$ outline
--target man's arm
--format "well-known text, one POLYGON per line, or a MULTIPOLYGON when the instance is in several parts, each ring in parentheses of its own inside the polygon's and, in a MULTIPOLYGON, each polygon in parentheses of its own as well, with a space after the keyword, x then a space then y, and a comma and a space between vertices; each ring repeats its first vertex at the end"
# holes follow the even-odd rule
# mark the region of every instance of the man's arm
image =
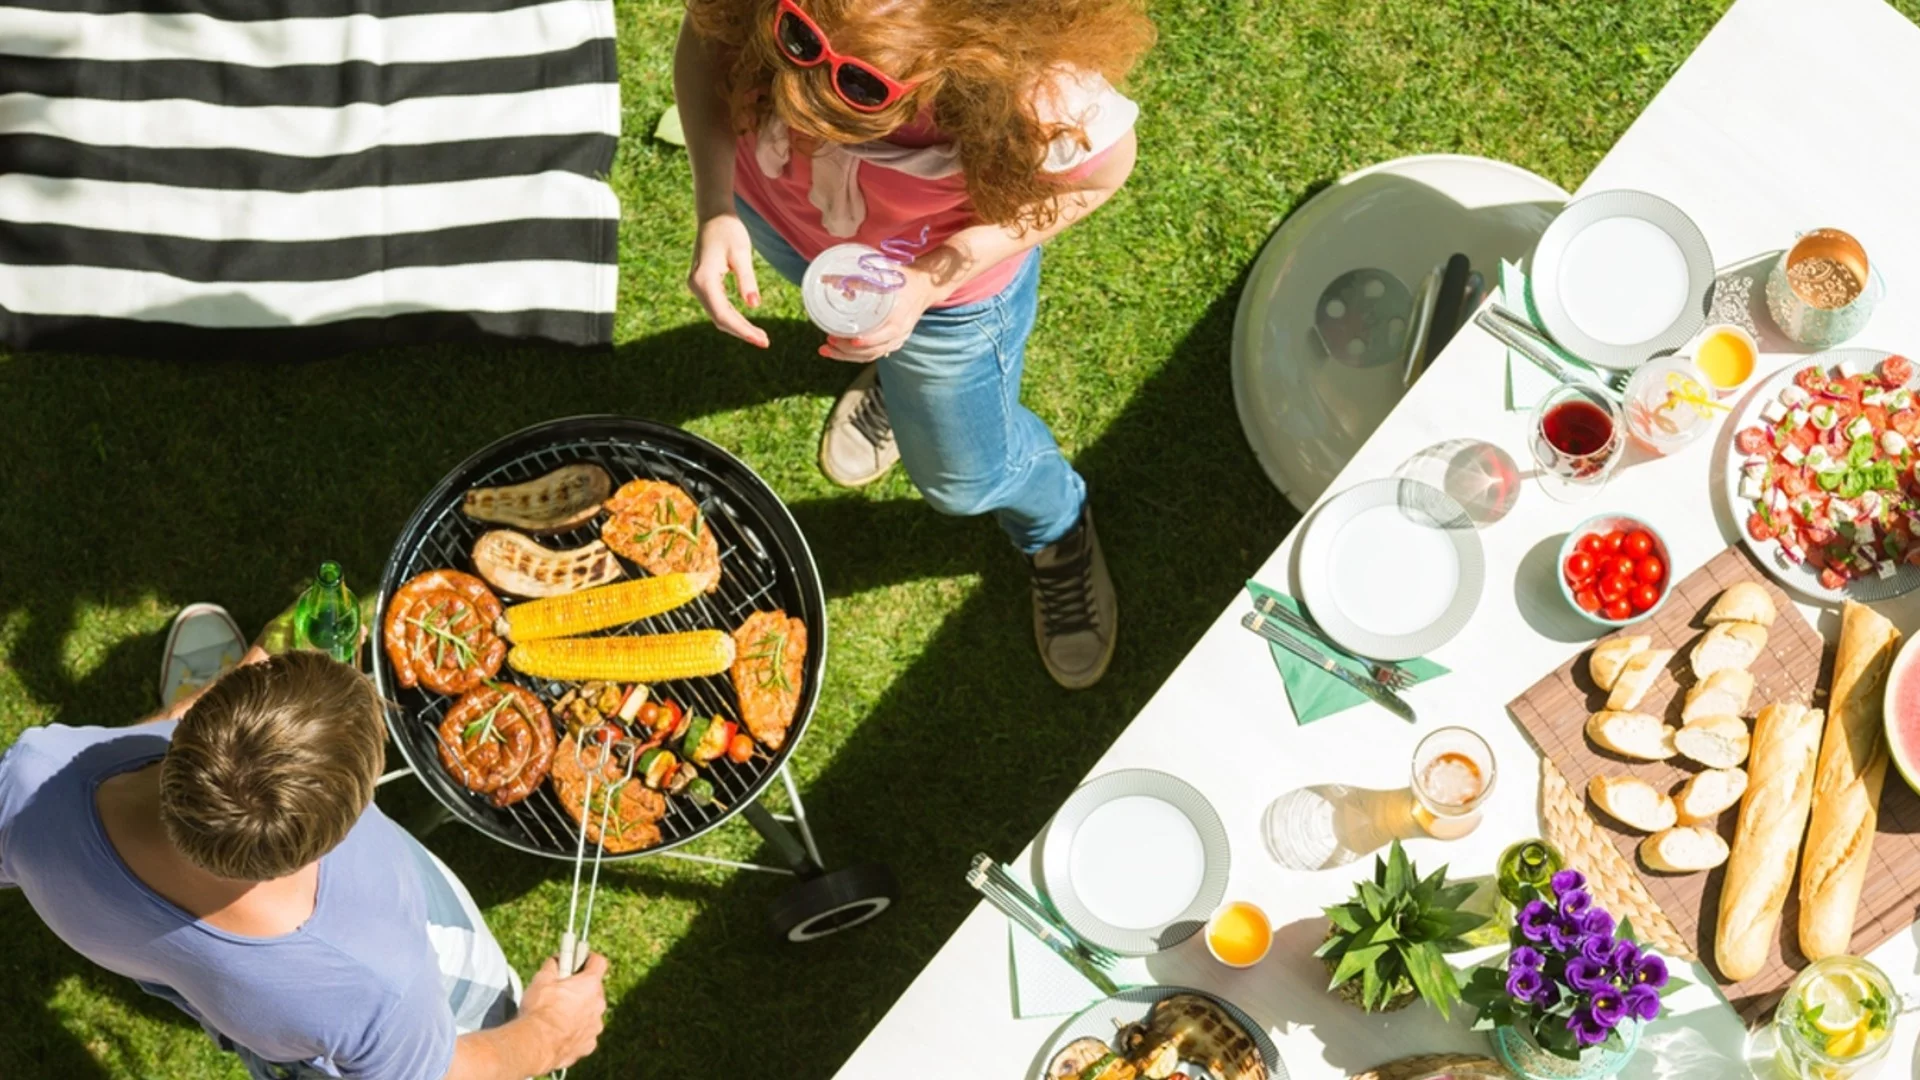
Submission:
POLYGON ((604 1024, 605 1001, 603 979, 609 963, 604 956, 594 953, 578 973, 568 978, 559 975, 557 961, 550 957, 527 986, 518 1018, 500 1027, 463 1036, 456 1041, 453 1061, 444 1080, 524 1080, 570 1066, 594 1051, 604 1024))

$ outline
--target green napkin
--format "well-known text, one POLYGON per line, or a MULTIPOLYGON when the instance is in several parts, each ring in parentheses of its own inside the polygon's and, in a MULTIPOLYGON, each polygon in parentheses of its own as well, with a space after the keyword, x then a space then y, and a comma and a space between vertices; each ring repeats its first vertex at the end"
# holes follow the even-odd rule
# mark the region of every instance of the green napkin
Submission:
MULTIPOLYGON (((1357 705, 1370 702, 1365 695, 1276 644, 1268 641, 1270 651, 1280 675, 1298 724, 1305 725, 1357 705)), ((1447 669, 1429 660, 1422 658, 1400 663, 1419 683, 1447 673, 1447 669)), ((1246 583, 1247 590, 1253 598, 1269 597, 1297 615, 1302 611, 1296 600, 1249 579, 1246 583)), ((1362 665, 1346 660, 1331 649, 1322 647, 1320 651, 1353 672, 1364 675, 1367 671, 1362 665)), ((1310 645, 1317 644, 1304 635, 1295 633, 1310 645)))
MULTIPOLYGON (((1529 411, 1550 391, 1559 385, 1555 379, 1525 358, 1507 350, 1507 390, 1506 408, 1512 412, 1529 411)), ((1541 329, 1541 319, 1532 299, 1527 276, 1516 263, 1501 260, 1500 264, 1498 296, 1503 307, 1525 317, 1537 329, 1541 329)), ((1577 369, 1594 370, 1591 366, 1553 343, 1542 329, 1546 347, 1561 361, 1577 369)))

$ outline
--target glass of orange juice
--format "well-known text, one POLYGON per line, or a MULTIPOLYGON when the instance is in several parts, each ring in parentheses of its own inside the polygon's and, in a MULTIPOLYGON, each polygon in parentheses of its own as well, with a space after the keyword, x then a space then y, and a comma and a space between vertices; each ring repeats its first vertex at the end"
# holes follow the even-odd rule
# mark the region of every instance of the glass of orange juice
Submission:
POLYGON ((1730 396, 1747 385, 1755 372, 1758 358, 1758 346, 1753 336, 1743 328, 1733 324, 1717 324, 1706 329, 1699 338, 1692 357, 1694 364, 1705 377, 1718 396, 1730 396))
POLYGON ((1247 968, 1259 963, 1269 952, 1273 939, 1271 923, 1262 909, 1251 902, 1235 901, 1221 906, 1208 921, 1205 936, 1208 948, 1215 959, 1230 967, 1247 968))

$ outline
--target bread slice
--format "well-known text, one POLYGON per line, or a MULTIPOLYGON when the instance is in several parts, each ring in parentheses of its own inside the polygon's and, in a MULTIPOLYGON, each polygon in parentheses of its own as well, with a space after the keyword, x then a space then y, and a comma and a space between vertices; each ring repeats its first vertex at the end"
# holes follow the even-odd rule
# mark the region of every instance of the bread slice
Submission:
POLYGON ((1724 670, 1746 670, 1765 649, 1768 636, 1767 628, 1759 624, 1743 622, 1728 622, 1712 626, 1695 644, 1690 655, 1691 667, 1696 677, 1702 679, 1724 670))
POLYGON ((1765 588, 1755 582, 1740 582, 1729 587, 1717 598, 1704 621, 1709 627, 1731 622, 1746 622, 1764 627, 1773 625, 1777 611, 1765 588))
POLYGON ((1718 671, 1692 687, 1687 692, 1681 715, 1682 724, 1709 716, 1743 716, 1747 711, 1755 685, 1754 675, 1744 669, 1731 668, 1718 671))
POLYGON ((1589 671, 1596 685, 1603 691, 1611 691, 1623 667, 1635 655, 1651 648, 1652 638, 1646 635, 1637 635, 1611 639, 1596 646, 1589 659, 1589 671))
POLYGON ((1680 823, 1699 824, 1708 823, 1737 803, 1747 790, 1748 773, 1740 768, 1710 769, 1695 775, 1686 782, 1674 798, 1680 823))
POLYGON ((1655 834, 1642 841, 1639 848, 1641 858, 1649 868, 1659 872, 1686 874, 1712 869, 1727 861, 1730 847, 1715 830, 1701 826, 1678 826, 1655 834))
POLYGON ((1594 804, 1607 814, 1628 827, 1651 833, 1674 827, 1679 817, 1672 799, 1645 780, 1635 777, 1611 777, 1595 776, 1589 783, 1589 794, 1594 804))
POLYGON ((1709 716, 1688 723, 1675 734, 1674 743, 1680 753, 1691 760, 1714 769, 1738 767, 1747 760, 1750 747, 1750 735, 1745 721, 1736 716, 1709 716))
POLYGON ((1631 711, 1637 709, 1656 679, 1675 653, 1673 649, 1650 649, 1636 653, 1629 658, 1618 674, 1612 687, 1607 705, 1608 709, 1616 711, 1631 711))
POLYGON ((1651 761, 1671 759, 1678 752, 1674 741, 1675 731, 1659 717, 1644 713, 1605 710, 1591 714, 1584 731, 1593 742, 1605 749, 1625 757, 1651 761))

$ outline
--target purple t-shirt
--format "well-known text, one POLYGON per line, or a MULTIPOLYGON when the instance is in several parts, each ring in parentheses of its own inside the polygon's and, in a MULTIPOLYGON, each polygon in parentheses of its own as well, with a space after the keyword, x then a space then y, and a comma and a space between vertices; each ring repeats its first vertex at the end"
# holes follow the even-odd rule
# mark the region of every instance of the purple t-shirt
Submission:
POLYGON ((456 1031, 427 932, 427 902, 406 835, 376 808, 369 807, 343 842, 321 859, 315 911, 302 927, 278 938, 245 938, 205 925, 154 892, 131 873, 107 839, 94 803, 96 787, 109 777, 151 764, 164 756, 174 723, 115 729, 50 726, 28 730, 0 760, 0 887, 17 886, 55 934, 85 957, 177 1005, 209 1030, 271 1062, 303 1062, 342 1076, 405 1080, 442 1080, 452 1061, 456 1031))

